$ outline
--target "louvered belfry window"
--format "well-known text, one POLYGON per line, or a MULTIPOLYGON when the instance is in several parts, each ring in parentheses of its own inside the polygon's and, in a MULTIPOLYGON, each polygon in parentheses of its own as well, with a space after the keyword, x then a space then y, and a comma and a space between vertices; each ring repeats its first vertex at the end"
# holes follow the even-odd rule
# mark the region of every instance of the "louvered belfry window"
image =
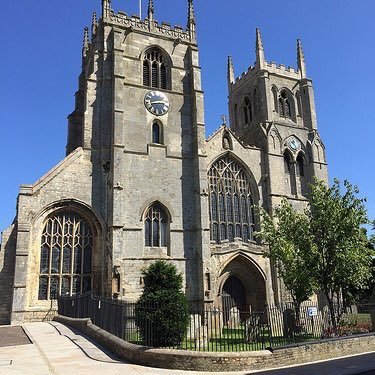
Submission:
POLYGON ((147 51, 144 58, 143 65, 143 86, 149 86, 155 88, 168 89, 168 71, 166 61, 164 55, 157 49, 154 48, 147 51))
POLYGON ((239 238, 246 242, 254 240, 254 226, 255 222, 254 213, 254 205, 248 176, 240 165, 227 154, 213 164, 208 173, 208 179, 210 199, 210 210, 211 240, 217 243, 221 243, 224 241, 233 242, 235 238, 239 238))
POLYGON ((292 112, 290 100, 288 97, 287 93, 284 91, 282 91, 279 98, 279 115, 283 117, 290 118, 292 117, 292 112))
POLYGON ((86 221, 81 216, 74 212, 69 211, 62 212, 48 218, 43 231, 41 241, 40 266, 39 291, 38 296, 39 300, 50 300, 55 299, 60 295, 73 295, 85 293, 91 290, 92 278, 92 264, 93 238, 90 227, 86 221))

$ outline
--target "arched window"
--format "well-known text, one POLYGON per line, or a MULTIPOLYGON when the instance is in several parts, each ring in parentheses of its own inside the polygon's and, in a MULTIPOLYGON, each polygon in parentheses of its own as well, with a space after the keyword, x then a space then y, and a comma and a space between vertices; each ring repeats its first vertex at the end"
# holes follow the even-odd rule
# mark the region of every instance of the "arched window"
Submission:
POLYGON ((302 117, 302 105, 300 93, 297 90, 296 96, 297 104, 298 116, 301 117, 302 117))
POLYGON ((297 186, 301 195, 305 196, 307 192, 307 183, 305 165, 305 160, 302 154, 300 153, 299 153, 296 160, 297 164, 296 165, 296 178, 297 186))
POLYGON ((168 89, 168 77, 169 71, 166 60, 163 54, 156 48, 152 48, 145 53, 143 64, 143 86, 149 86, 155 88, 168 89))
POLYGON ((257 115, 259 111, 259 96, 257 88, 254 88, 253 95, 253 101, 254 105, 253 108, 254 116, 258 116, 257 115))
POLYGON ((92 268, 93 238, 90 227, 86 221, 77 213, 70 211, 64 211, 56 214, 48 218, 43 231, 41 241, 40 266, 39 291, 38 296, 39 300, 50 300, 55 299, 60 295, 72 295, 84 293, 91 290, 92 268))
POLYGON ((290 100, 285 90, 283 90, 282 92, 281 90, 280 96, 278 101, 279 105, 279 114, 280 116, 288 118, 292 118, 292 109, 290 100))
POLYGON ((295 194, 295 182, 294 165, 292 162, 292 158, 289 152, 285 150, 284 157, 284 169, 285 175, 286 189, 286 193, 289 194, 295 194))
POLYGON ((254 216, 254 204, 251 191, 249 178, 241 166, 228 155, 226 155, 213 164, 208 173, 208 178, 210 201, 211 240, 220 243, 225 240, 233 242, 235 238, 239 238, 246 242, 254 240, 254 229, 255 225, 254 216))
POLYGON ((149 208, 145 217, 145 246, 150 247, 168 247, 168 217, 165 211, 161 205, 156 203, 149 208))
POLYGON ((159 144, 163 143, 162 142, 161 135, 161 126, 156 122, 155 121, 152 125, 152 143, 159 144))
POLYGON ((250 124, 252 121, 252 104, 249 98, 247 97, 245 97, 243 107, 244 124, 250 124))
POLYGON ((273 97, 274 101, 274 111, 277 112, 279 111, 278 104, 278 98, 277 89, 274 85, 271 90, 272 90, 273 97))

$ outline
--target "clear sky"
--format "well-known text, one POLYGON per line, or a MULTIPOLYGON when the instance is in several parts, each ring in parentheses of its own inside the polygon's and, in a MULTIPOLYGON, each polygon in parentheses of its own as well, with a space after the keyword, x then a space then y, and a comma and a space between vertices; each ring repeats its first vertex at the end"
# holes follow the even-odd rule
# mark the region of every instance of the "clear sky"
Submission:
MULTIPOLYGON (((226 60, 230 53, 233 57, 237 76, 255 62, 255 27, 261 28, 267 60, 296 67, 296 38, 302 38, 309 75, 314 81, 319 131, 326 146, 330 178, 348 179, 359 186, 362 195, 368 198, 367 206, 370 218, 375 219, 375 189, 374 146, 375 109, 373 91, 375 87, 375 0, 350 1, 346 0, 270 0, 266 1, 238 0, 195 0, 205 102, 207 136, 220 126, 220 115, 227 114, 226 60)), ((1 145, 0 150, 1 172, 0 195, 0 231, 6 228, 14 218, 19 184, 32 184, 65 156, 67 116, 73 109, 74 99, 81 62, 82 35, 84 26, 90 26, 92 10, 100 11, 100 0, 8 0, 2 2, 0 65, 2 70, 0 100, 1 145)), ((187 0, 154 0, 157 21, 186 26, 187 0)), ((113 8, 131 14, 138 14, 138 0, 113 0, 113 8)), ((143 0, 143 13, 147 7, 147 1, 143 0)))

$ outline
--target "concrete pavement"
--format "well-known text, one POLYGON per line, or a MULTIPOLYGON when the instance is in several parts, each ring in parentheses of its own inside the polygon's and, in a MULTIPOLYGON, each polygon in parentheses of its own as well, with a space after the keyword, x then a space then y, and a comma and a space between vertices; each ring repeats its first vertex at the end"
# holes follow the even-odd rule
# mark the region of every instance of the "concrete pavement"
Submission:
MULTIPOLYGON (((25 331, 31 340, 31 344, 21 340, 19 344, 15 345, 9 340, 9 346, 0 347, 0 375, 102 375, 199 375, 208 375, 213 373, 168 370, 145 367, 127 363, 118 360, 102 348, 79 333, 57 322, 31 323, 22 325, 25 331)), ((351 357, 356 359, 348 359, 340 364, 333 364, 329 362, 274 371, 270 371, 257 373, 266 375, 271 374, 301 375, 314 374, 318 375, 329 374, 343 375, 358 374, 375 368, 375 352, 365 361, 358 357, 351 357), (336 371, 331 373, 328 366, 336 371)), ((5 332, 4 327, 0 327, 1 342, 8 341, 4 336, 5 332)), ((225 374, 229 375, 242 375, 252 373, 248 371, 225 374)), ((373 375, 370 371, 367 375, 373 375)))
MULTIPOLYGON (((150 368, 122 362, 118 360, 99 346, 80 334, 57 322, 37 323, 24 324, 23 327, 33 343, 28 345, 10 346, 0 348, 0 375, 91 375, 95 372, 95 375, 178 375, 208 374, 203 373, 150 368)), ((246 372, 238 372, 231 375, 246 374, 246 372)))

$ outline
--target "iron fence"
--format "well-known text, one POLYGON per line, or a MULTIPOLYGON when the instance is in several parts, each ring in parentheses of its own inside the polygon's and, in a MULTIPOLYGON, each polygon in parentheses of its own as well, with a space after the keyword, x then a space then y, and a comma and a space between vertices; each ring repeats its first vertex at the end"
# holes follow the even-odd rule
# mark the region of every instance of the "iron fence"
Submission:
POLYGON ((201 351, 251 351, 284 346, 290 344, 315 341, 335 336, 351 335, 365 333, 373 331, 375 319, 375 305, 362 305, 349 307, 342 316, 339 326, 335 329, 332 328, 329 311, 326 307, 318 308, 317 304, 310 302, 303 303, 298 309, 291 303, 278 306, 265 306, 262 311, 241 311, 235 306, 225 310, 216 307, 201 309, 196 309, 192 307, 187 310, 172 311, 161 305, 131 303, 118 300, 98 298, 91 295, 83 295, 74 297, 59 297, 58 304, 58 311, 60 315, 76 318, 90 318, 94 324, 120 338, 126 341, 139 345, 201 351))

